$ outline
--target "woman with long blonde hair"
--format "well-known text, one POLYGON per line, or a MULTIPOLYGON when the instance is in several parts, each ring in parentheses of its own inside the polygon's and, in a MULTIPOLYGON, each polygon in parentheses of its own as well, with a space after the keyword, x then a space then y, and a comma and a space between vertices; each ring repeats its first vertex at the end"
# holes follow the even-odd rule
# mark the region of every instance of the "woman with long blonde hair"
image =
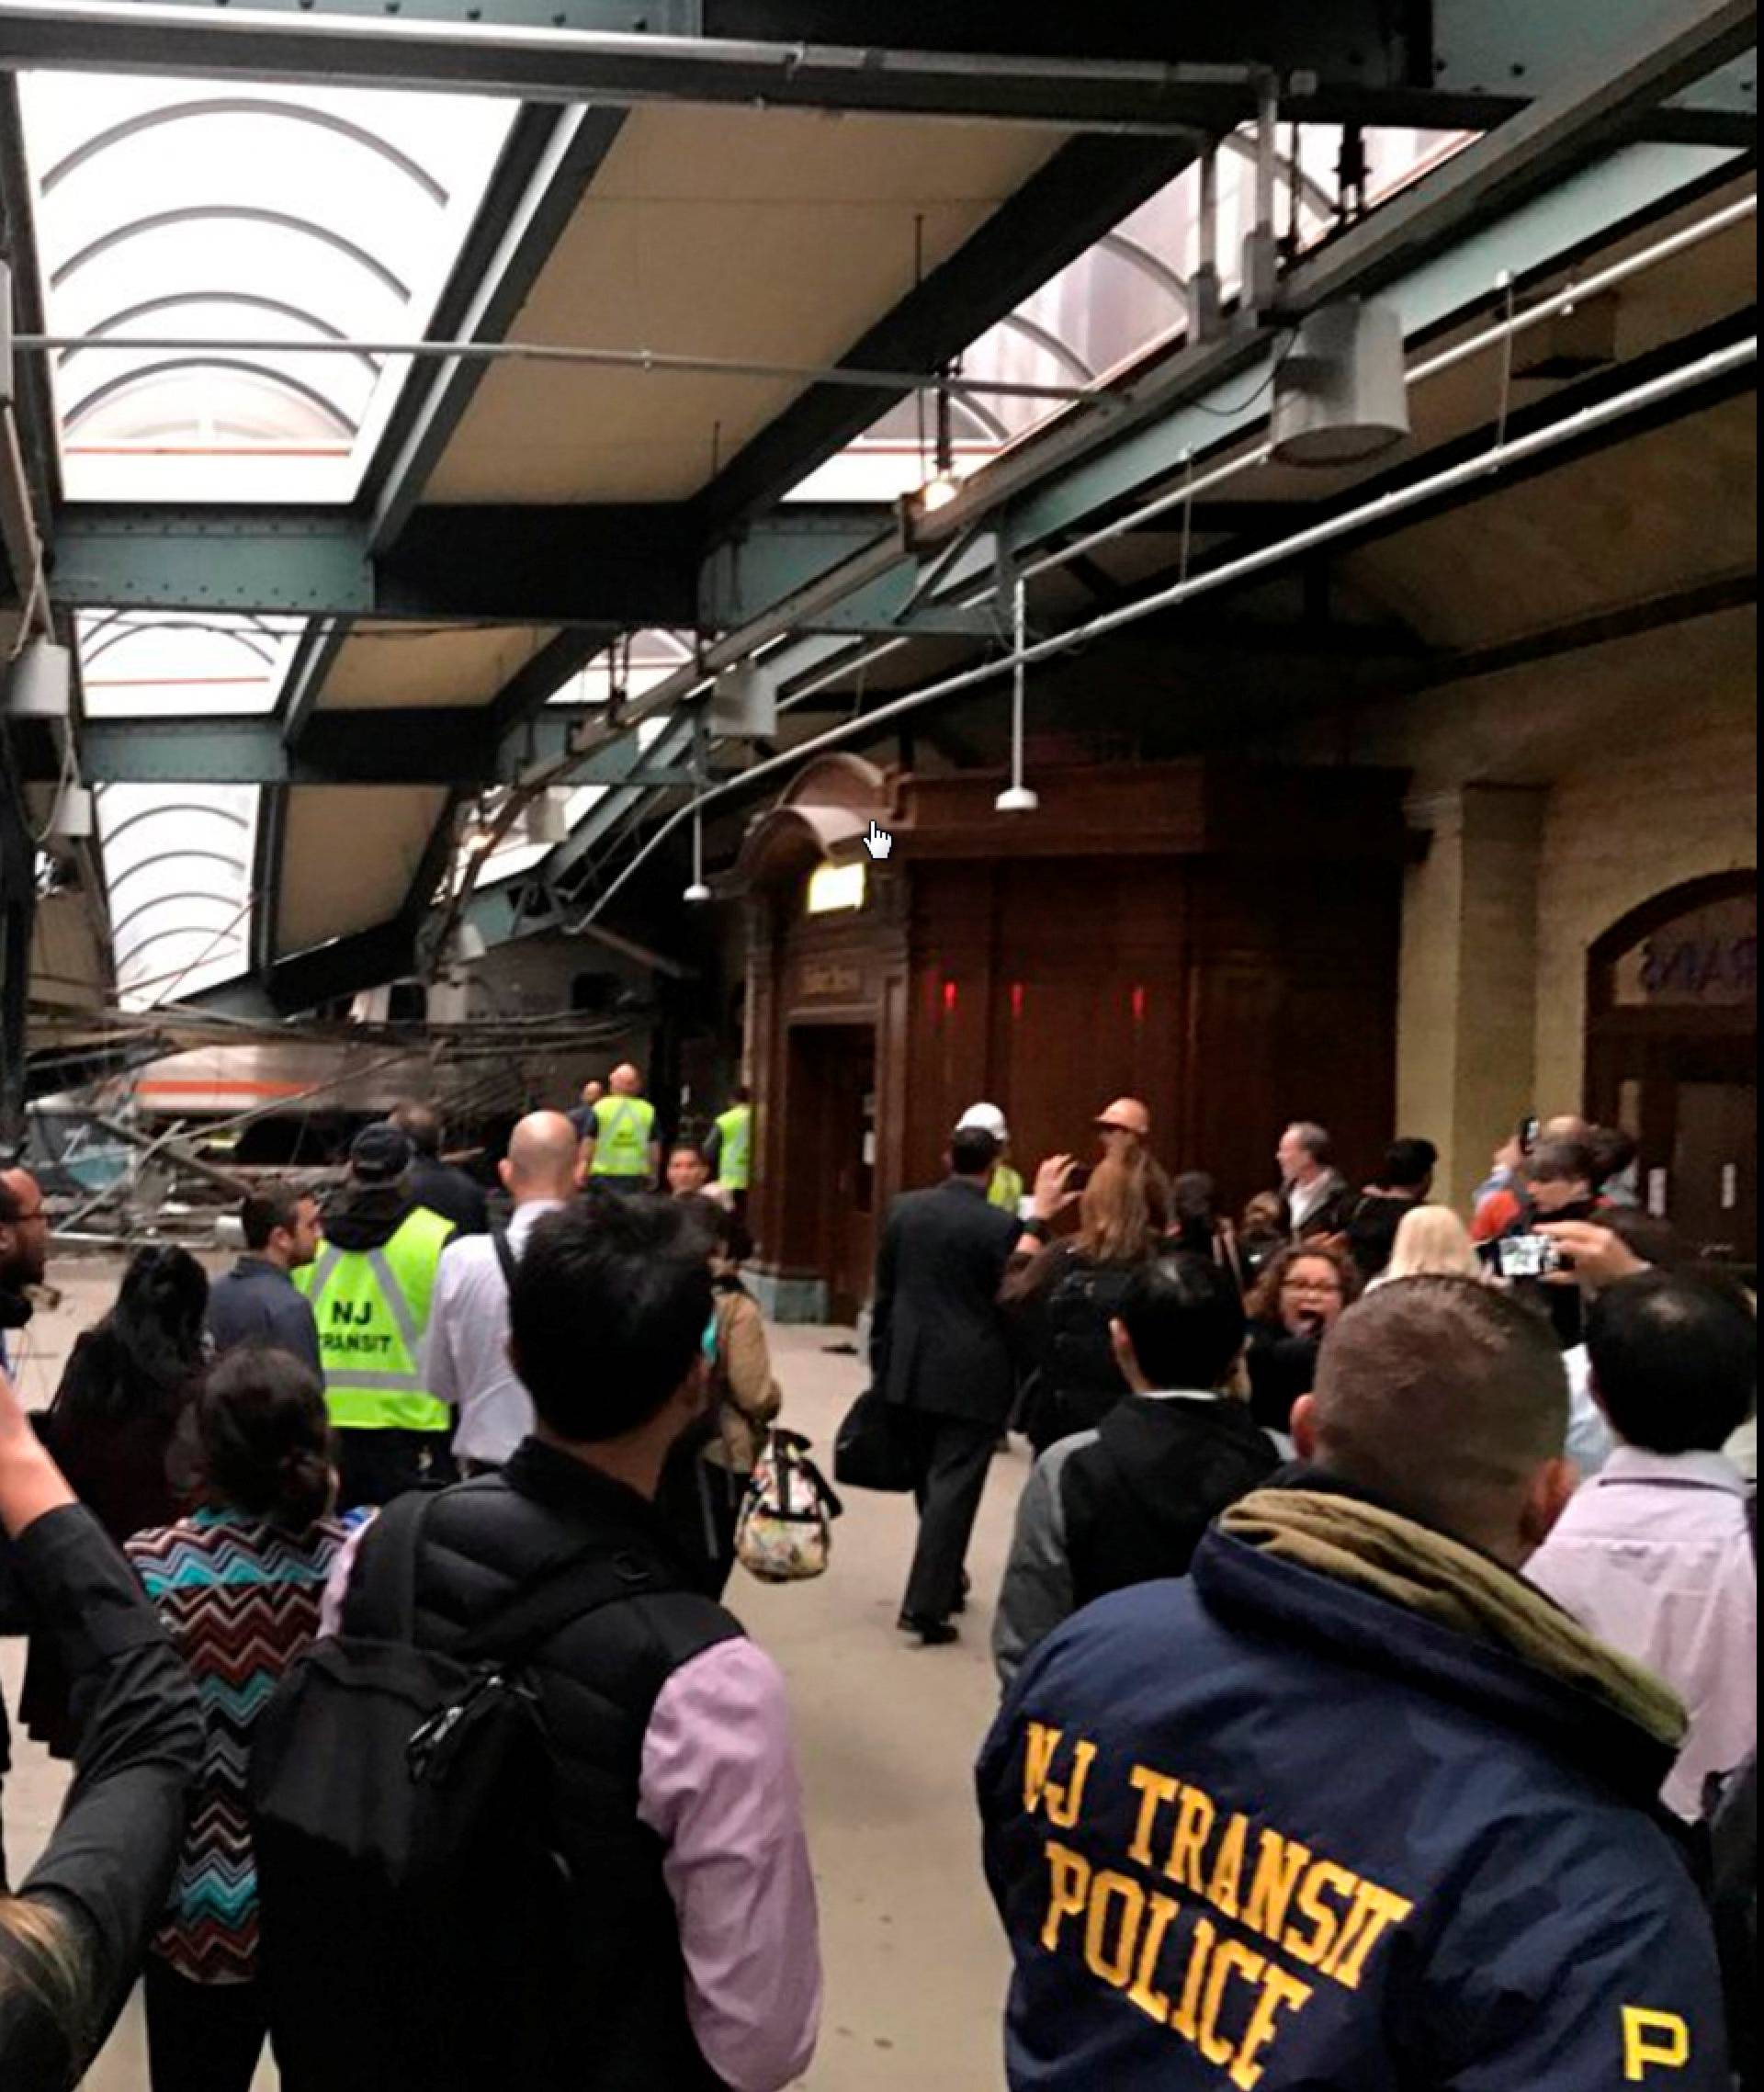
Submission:
POLYGON ((72 1490, 30 1427, 7 1378, 0 1373, 0 1609, 9 1626, 26 1625, 52 1639, 84 1717, 74 1750, 74 1778, 66 1807, 43 1855, 16 1897, 0 1896, 0 2084, 8 2092, 62 2092, 79 2081, 121 2007, 164 1904, 182 1838, 188 1788, 201 1759, 203 1727, 195 1689, 115 1545, 72 1490))
POLYGON ((1466 1226, 1453 1209, 1442 1204, 1418 1204, 1404 1216, 1395 1236, 1390 1260, 1383 1273, 1370 1283, 1369 1290, 1403 1278, 1424 1276, 1460 1276, 1482 1279, 1486 1274, 1466 1226))
POLYGON ((1108 1333, 1126 1281, 1167 1246, 1172 1216, 1170 1183, 1160 1167, 1140 1149, 1129 1149, 1100 1161, 1083 1186, 1078 1205, 1079 1226, 1072 1237, 1048 1245, 1007 1280, 1001 1300, 1012 1319, 1020 1358, 1030 1378, 1023 1415, 1027 1434, 1038 1453, 1070 1433, 1093 1428, 1127 1391, 1108 1333))

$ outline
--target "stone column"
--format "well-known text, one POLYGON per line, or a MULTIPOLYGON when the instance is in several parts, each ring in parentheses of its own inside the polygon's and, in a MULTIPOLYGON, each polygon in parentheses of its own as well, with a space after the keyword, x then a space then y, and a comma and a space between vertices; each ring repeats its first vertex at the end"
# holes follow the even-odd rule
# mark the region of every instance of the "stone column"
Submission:
POLYGON ((1471 785, 1410 800, 1410 823, 1431 837, 1427 855, 1406 877, 1398 1021, 1397 1131, 1432 1138, 1442 1149, 1438 1194, 1464 1211, 1473 1189, 1487 1173, 1489 1153, 1525 1111, 1571 1109, 1575 1100, 1536 1099, 1534 1092, 1539 869, 1545 788, 1471 785))

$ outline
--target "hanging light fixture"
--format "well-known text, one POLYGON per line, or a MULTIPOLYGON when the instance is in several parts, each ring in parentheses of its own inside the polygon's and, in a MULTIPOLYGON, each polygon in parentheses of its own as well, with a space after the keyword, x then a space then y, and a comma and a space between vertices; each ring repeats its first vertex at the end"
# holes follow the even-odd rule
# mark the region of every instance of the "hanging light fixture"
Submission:
POLYGON ((476 857, 484 855, 493 848, 496 839, 495 830, 486 803, 481 798, 473 803, 460 832, 460 845, 468 854, 476 857))
POLYGON ((701 800, 695 798, 692 810, 692 844, 693 874, 691 882, 684 891, 683 899, 688 904, 695 906, 706 904, 712 899, 711 890, 703 877, 703 834, 701 800))
POLYGON ((923 514, 933 514, 952 504, 960 493, 960 483, 955 475, 951 395, 946 382, 940 377, 935 397, 935 426, 933 470, 919 492, 919 505, 923 514))
POLYGON ((533 846, 552 846, 566 841, 569 835, 568 808, 570 793, 565 787, 547 787, 533 797, 524 809, 523 823, 526 842, 533 846))
POLYGON ((1012 783, 994 798, 995 811, 1011 814, 1034 812, 1040 807, 1037 794, 1025 785, 1023 775, 1023 751, 1026 689, 1026 668, 1023 657, 1026 645, 1026 586, 1021 575, 1014 580, 1012 605, 1012 646, 1014 658, 1012 671, 1011 739, 1012 783))
POLYGON ((1362 462, 1406 438, 1410 427, 1401 313, 1393 305, 1344 298, 1319 307, 1301 322, 1295 342, 1276 370, 1272 419, 1272 456, 1283 464, 1328 468, 1362 462))

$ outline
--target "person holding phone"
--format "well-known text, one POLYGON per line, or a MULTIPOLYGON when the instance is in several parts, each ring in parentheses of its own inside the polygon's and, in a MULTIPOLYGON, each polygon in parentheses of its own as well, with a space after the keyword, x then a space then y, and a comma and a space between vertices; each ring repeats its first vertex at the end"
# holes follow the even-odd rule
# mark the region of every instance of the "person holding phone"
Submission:
POLYGON ((1506 1227, 1495 1242, 1495 1267, 1521 1295, 1549 1316, 1564 1351, 1572 1349, 1583 1340, 1583 1299, 1559 1243, 1536 1232, 1540 1224, 1592 1220, 1602 1209, 1596 1189, 1596 1164, 1591 1150, 1580 1140, 1547 1139, 1541 1141, 1526 1165, 1526 1207, 1506 1227))

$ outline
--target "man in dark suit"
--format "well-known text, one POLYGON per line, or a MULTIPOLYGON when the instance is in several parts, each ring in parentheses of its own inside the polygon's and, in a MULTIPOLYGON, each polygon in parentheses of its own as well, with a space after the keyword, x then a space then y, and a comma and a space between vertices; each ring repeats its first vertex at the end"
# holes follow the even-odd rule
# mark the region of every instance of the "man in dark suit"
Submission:
POLYGON ((872 1363, 876 1385, 898 1416, 912 1463, 921 1528, 899 1625, 931 1646, 956 1639, 951 1616, 961 1608, 964 1560, 991 1456, 1012 1406, 1014 1370, 997 1299, 1008 1261, 1024 1230, 1014 1216, 989 1204, 986 1188, 1000 1148, 995 1136, 981 1127, 964 1126, 951 1136, 948 1177, 941 1185, 899 1195, 889 1208, 878 1253, 873 1309, 872 1363))

